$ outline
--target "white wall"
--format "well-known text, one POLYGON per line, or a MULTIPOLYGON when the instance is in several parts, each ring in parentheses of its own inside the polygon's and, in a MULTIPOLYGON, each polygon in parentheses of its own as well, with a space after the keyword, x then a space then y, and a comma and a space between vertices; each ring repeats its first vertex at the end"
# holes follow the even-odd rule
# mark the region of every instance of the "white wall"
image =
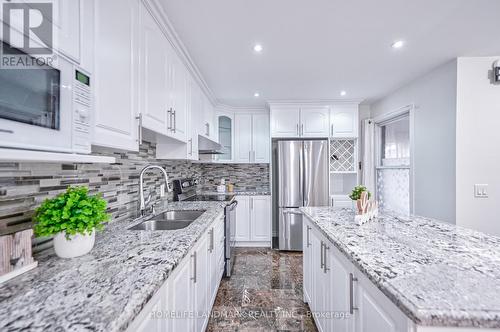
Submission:
POLYGON ((500 86, 491 84, 489 75, 494 61, 500 59, 499 57, 458 58, 457 95, 457 153, 456 157, 457 167, 457 182, 456 191, 457 213, 457 224, 492 234, 500 235, 500 213, 498 208, 500 204, 500 86), (489 199, 474 198, 474 184, 489 184, 489 199))
POLYGON ((414 214, 430 217, 453 223, 455 222, 455 185, 456 103, 457 65, 456 61, 452 61, 437 68, 426 75, 412 82, 371 105, 372 118, 394 111, 409 104, 414 104, 416 108, 414 112, 414 153, 413 157, 414 173, 414 214))

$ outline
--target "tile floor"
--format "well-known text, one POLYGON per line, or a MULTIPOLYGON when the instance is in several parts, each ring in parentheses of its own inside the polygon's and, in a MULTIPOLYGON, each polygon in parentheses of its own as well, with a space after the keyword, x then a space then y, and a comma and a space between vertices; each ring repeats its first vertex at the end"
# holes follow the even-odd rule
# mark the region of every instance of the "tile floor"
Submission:
POLYGON ((303 303, 302 286, 302 253, 282 252, 269 249, 249 249, 237 248, 233 274, 230 279, 224 278, 221 283, 215 302, 207 330, 211 332, 232 331, 300 331, 312 332, 317 330, 309 311, 308 305, 303 303))

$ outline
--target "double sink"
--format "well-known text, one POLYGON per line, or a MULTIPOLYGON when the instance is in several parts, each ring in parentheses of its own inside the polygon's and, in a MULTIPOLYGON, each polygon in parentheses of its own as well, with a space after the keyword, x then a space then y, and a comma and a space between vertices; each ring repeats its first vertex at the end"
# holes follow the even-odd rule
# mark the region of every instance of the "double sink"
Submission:
POLYGON ((167 211, 154 216, 150 219, 136 225, 128 229, 131 230, 144 230, 148 231, 165 230, 176 230, 186 228, 205 212, 205 210, 178 210, 174 211, 167 211))

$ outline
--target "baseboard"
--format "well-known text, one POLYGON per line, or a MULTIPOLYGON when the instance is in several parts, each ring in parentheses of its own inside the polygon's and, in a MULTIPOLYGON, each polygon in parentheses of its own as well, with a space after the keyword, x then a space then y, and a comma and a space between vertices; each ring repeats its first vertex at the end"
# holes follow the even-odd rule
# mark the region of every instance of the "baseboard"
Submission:
POLYGON ((261 247, 270 248, 271 246, 271 241, 261 241, 257 242, 249 241, 236 241, 235 243, 235 247, 256 247, 263 248, 261 247))

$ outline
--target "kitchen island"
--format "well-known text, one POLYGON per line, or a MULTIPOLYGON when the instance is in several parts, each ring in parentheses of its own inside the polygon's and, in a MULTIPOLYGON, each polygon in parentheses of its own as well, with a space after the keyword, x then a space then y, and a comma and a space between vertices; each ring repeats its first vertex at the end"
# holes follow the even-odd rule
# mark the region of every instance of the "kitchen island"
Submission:
MULTIPOLYGON (((39 262, 38 268, 0 285, 0 332, 13 331, 124 331, 148 304, 158 291, 180 267, 181 262, 189 260, 188 254, 197 244, 201 238, 216 221, 222 223, 225 203, 211 202, 177 202, 168 204, 164 209, 169 210, 206 210, 202 215, 186 228, 173 231, 132 231, 129 227, 139 224, 143 220, 129 220, 109 223, 103 232, 97 233, 95 246, 89 254, 73 259, 60 259, 53 253, 35 257, 39 262)), ((154 324, 164 330, 161 325, 165 321, 158 320, 154 324)), ((212 237, 212 246, 224 246, 219 242, 214 242, 212 237)), ((183 296, 186 297, 187 289, 183 289, 183 296)), ((153 331, 148 326, 144 331, 153 331)), ((134 331, 140 330, 134 326, 134 331)))
MULTIPOLYGON (((355 213, 351 210, 322 207, 300 208, 306 218, 304 224, 304 265, 314 270, 315 253, 321 251, 321 262, 325 275, 334 269, 336 274, 340 269, 328 264, 338 264, 355 272, 348 274, 345 309, 355 317, 362 315, 363 291, 356 288, 356 284, 361 285, 364 278, 410 320, 408 327, 418 331, 445 331, 444 327, 461 327, 467 331, 481 328, 500 329, 500 238, 450 224, 419 217, 400 218, 383 214, 375 221, 359 226, 353 222, 355 213), (312 248, 311 257, 307 252, 314 243, 311 239, 315 233, 319 239, 321 249, 312 248), (335 254, 332 262, 327 262, 326 249, 335 254)), ((314 301, 315 292, 305 289, 306 301, 314 301)), ((337 281, 342 278, 338 276, 329 280, 337 281)), ((337 285, 330 285, 334 294, 337 285)), ((359 318, 350 323, 356 325, 359 318)), ((309 287, 305 279, 304 288, 309 287)), ((371 300, 375 298, 372 291, 371 300)))

